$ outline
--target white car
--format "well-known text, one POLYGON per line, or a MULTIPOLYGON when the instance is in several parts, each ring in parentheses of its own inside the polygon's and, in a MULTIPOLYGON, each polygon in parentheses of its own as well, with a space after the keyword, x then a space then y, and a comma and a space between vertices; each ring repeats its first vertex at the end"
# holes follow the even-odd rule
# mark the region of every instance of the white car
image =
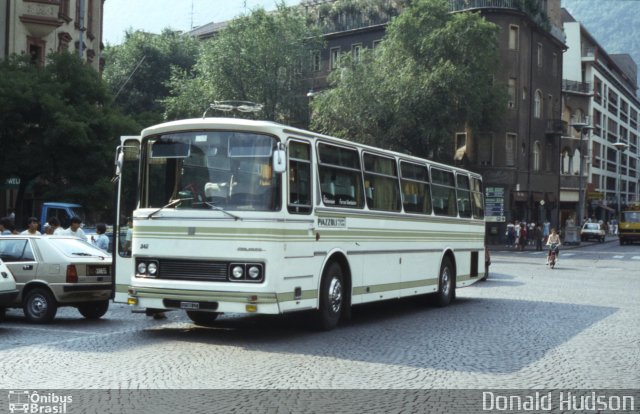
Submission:
POLYGON ((35 323, 47 323, 54 319, 59 306, 75 306, 86 319, 98 319, 107 312, 112 292, 112 260, 109 254, 80 239, 67 236, 44 236, 14 235, 0 237, 0 258, 14 275, 19 294, 5 307, 22 308, 28 321, 35 323))
POLYGON ((16 286, 16 282, 11 272, 7 266, 0 259, 0 320, 2 320, 4 316, 5 310, 7 305, 11 304, 17 296, 19 292, 16 286))

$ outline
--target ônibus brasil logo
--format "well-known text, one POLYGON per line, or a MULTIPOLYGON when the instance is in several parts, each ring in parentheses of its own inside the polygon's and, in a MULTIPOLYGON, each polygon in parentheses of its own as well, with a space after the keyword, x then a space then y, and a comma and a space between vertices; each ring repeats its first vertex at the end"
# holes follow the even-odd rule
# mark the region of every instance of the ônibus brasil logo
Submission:
POLYGON ((22 390, 18 391, 9 391, 8 400, 10 413, 41 414, 64 414, 68 412, 68 408, 72 400, 72 396, 68 395, 60 395, 53 392, 44 392, 22 390))

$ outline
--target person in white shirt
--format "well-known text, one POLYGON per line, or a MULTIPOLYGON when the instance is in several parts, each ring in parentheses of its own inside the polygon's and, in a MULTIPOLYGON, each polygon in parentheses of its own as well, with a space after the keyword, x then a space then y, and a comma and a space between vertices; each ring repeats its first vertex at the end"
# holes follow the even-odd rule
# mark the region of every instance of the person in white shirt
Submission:
POLYGON ((84 231, 80 227, 82 222, 80 218, 76 216, 70 219, 70 226, 65 230, 63 234, 66 235, 73 236, 85 241, 87 240, 84 231))
POLYGON ((42 234, 38 231, 39 223, 38 219, 35 217, 30 217, 27 221, 27 229, 20 233, 22 235, 40 235, 42 234))

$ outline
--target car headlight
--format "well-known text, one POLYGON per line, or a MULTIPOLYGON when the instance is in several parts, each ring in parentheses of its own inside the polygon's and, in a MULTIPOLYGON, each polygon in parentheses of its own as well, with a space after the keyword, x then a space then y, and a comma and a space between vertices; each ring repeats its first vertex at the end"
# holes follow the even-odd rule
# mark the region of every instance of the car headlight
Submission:
POLYGON ((147 267, 147 272, 148 270, 149 275, 154 276, 156 275, 158 270, 157 263, 153 262, 150 262, 147 267))
POLYGON ((137 266, 137 270, 138 274, 142 274, 142 275, 146 274, 147 270, 147 266, 145 262, 139 262, 137 266))

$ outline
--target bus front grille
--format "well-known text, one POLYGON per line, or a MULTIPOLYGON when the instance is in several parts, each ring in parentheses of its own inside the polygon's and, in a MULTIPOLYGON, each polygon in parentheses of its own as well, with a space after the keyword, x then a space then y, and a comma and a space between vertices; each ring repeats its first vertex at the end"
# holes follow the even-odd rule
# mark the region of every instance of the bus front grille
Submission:
POLYGON ((201 261, 177 259, 159 259, 159 270, 157 278, 160 279, 184 280, 205 281, 227 281, 227 276, 228 262, 201 261))

